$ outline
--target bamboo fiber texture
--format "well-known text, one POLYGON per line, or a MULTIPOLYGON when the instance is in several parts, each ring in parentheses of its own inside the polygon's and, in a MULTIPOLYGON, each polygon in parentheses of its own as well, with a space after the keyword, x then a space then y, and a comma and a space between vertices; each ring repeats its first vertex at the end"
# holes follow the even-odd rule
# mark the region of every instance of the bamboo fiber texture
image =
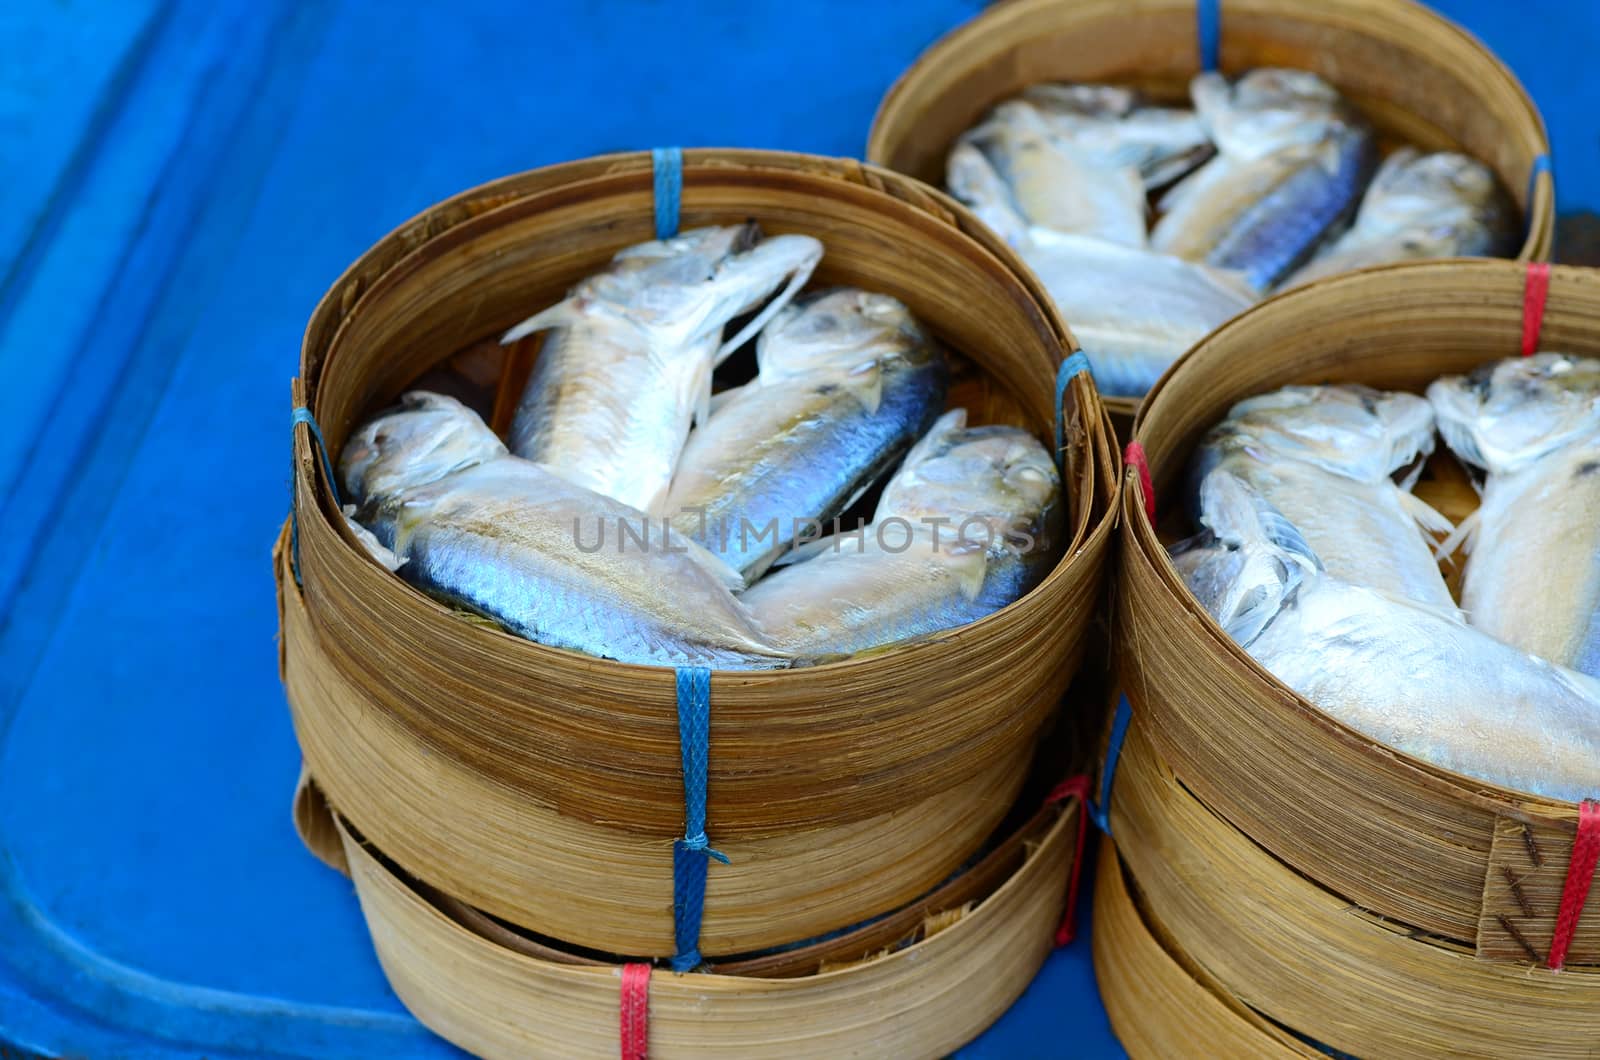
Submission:
MULTIPOLYGON (((906 947, 797 977, 672 973, 657 968, 649 984, 649 1055, 658 1060, 861 1056, 934 1057, 945 1055, 978 1034, 1019 996, 1049 952, 1054 927, 1061 917, 1081 806, 1043 810, 1005 858, 1012 868, 976 897, 953 896, 948 905, 935 902, 923 916, 922 939, 906 947)), ((419 1020, 457 1045, 489 1060, 536 1057, 580 1058, 617 1056, 621 967, 613 964, 577 963, 521 952, 467 928, 388 868, 370 848, 342 829, 345 853, 380 962, 398 996, 419 1020)))
POLYGON ((1364 1057, 1591 1058, 1600 1035, 1600 975, 1595 970, 1559 972, 1477 959, 1469 947, 1421 934, 1357 906, 1286 867, 1193 796, 1159 758, 1137 720, 1124 748, 1112 811, 1112 834, 1151 918, 1180 951, 1244 1005, 1305 1036, 1341 1052, 1364 1057))
MULTIPOLYGON (((280 591, 303 602, 306 623, 284 642, 290 699, 308 762, 335 806, 412 874, 512 921, 610 953, 671 953, 670 847, 684 825, 673 671, 606 661, 535 644, 468 621, 368 561, 334 512, 304 430, 294 441, 302 588, 280 575, 280 591)), ((713 674, 708 792, 711 840, 736 863, 711 867, 701 950, 708 955, 788 942, 888 909, 969 855, 1013 795, 1028 751, 1075 671, 1098 600, 1120 474, 1105 413, 1086 374, 1069 384, 1062 407, 1071 537, 1064 560, 1025 600, 971 625, 857 659, 786 672, 713 674)), ((332 287, 309 323, 295 398, 312 408, 335 455, 354 424, 433 364, 553 301, 621 248, 653 236, 650 156, 621 155, 556 166, 489 184, 432 209, 377 244, 332 287)), ((764 151, 685 151, 681 227, 757 219, 768 233, 808 232, 826 244, 816 283, 850 284, 895 295, 980 374, 954 394, 983 418, 1011 420, 1048 436, 1054 416, 1054 374, 1071 343, 1030 273, 960 205, 913 180, 859 163, 764 151)))
MULTIPOLYGON (((1232 75, 1263 65, 1308 69, 1326 78, 1363 111, 1383 137, 1431 150, 1460 149, 1490 164, 1529 222, 1518 260, 1548 260, 1554 231, 1554 188, 1548 173, 1529 183, 1536 160, 1550 151, 1541 115, 1513 74, 1471 34, 1419 4, 1402 0, 1222 0, 1219 68, 1232 75)), ((993 105, 1042 80, 1133 84, 1159 99, 1182 99, 1200 62, 1195 0, 1011 0, 991 8, 934 44, 903 74, 881 102, 868 139, 868 160, 941 186, 949 146, 993 105)), ((1132 413, 1135 399, 1106 399, 1114 414, 1132 413)))
MULTIPOLYGON (((1262 846, 1319 884, 1384 917, 1474 947, 1481 957, 1528 963, 1547 954, 1576 828, 1579 807, 1466 778, 1375 742, 1320 711, 1271 676, 1221 631, 1188 592, 1145 510, 1144 492, 1131 474, 1124 495, 1125 522, 1116 617, 1118 675, 1134 711, 1164 760, 1197 796, 1262 846)), ((1293 383, 1362 382, 1378 388, 1419 390, 1440 374, 1459 373, 1520 351, 1526 268, 1512 263, 1477 260, 1396 265, 1355 273, 1276 297, 1227 324, 1196 346, 1150 393, 1137 422, 1159 506, 1178 518, 1181 483, 1190 453, 1202 435, 1237 400, 1293 383)), ((1588 269, 1553 268, 1540 348, 1593 356, 1600 353, 1600 275, 1588 269)), ((1590 900, 1569 950, 1568 964, 1600 964, 1600 902, 1590 900)))
POLYGON ((1192 1054, 1202 1043, 1207 1055, 1252 1060, 1288 1060, 1324 1056, 1249 1009, 1162 938, 1144 916, 1114 846, 1107 840, 1101 847, 1094 903, 1093 954, 1100 993, 1116 1035, 1133 1060, 1156 1060, 1192 1054))

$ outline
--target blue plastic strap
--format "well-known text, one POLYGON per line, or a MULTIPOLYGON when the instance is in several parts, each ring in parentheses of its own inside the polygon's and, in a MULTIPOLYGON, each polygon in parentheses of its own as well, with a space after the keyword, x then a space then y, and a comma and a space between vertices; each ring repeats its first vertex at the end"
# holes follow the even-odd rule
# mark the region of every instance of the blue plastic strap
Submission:
POLYGON ((715 858, 726 865, 728 858, 710 847, 706 833, 710 679, 710 670, 703 667, 682 667, 676 671, 676 691, 685 805, 685 838, 674 843, 674 926, 677 951, 670 964, 676 972, 693 971, 703 963, 698 946, 704 903, 708 858, 715 858))
POLYGON ((1064 464, 1065 428, 1062 417, 1062 408, 1067 388, 1072 378, 1079 374, 1090 370, 1089 360, 1081 351, 1073 353, 1064 360, 1058 368, 1055 391, 1055 426, 1054 430, 1055 458, 1059 468, 1065 476, 1064 464))
MULTIPOLYGON (((342 507, 336 479, 324 437, 311 411, 303 405, 292 410, 291 429, 303 423, 309 427, 317 447, 328 483, 336 506, 342 507)), ((301 586, 300 559, 296 497, 296 470, 291 459, 290 491, 291 531, 291 566, 296 585, 301 586)))
POLYGON ((1553 183, 1553 173, 1552 160, 1550 154, 1540 154, 1533 160, 1525 189, 1525 218, 1524 239, 1531 228, 1534 212, 1534 200, 1539 178, 1542 174, 1551 174, 1553 183))
POLYGON ((674 236, 678 233, 682 180, 682 150, 676 147, 655 148, 652 153, 653 161, 655 228, 656 238, 664 240, 674 236))
POLYGON ((1219 68, 1221 0, 1197 0, 1196 18, 1201 70, 1210 72, 1219 68))
POLYGON ((1102 768, 1099 797, 1089 808, 1091 818, 1099 829, 1108 836, 1112 834, 1109 819, 1110 802, 1117 768, 1131 718, 1131 705, 1126 695, 1121 695, 1113 721, 1104 763, 1102 768))

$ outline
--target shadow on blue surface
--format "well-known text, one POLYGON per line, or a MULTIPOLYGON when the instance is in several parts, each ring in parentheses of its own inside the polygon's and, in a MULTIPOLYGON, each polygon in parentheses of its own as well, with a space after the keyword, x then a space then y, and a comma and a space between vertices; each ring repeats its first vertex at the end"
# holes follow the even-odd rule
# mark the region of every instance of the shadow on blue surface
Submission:
MULTIPOLYGON (((575 156, 663 143, 752 145, 855 155, 880 94, 925 45, 979 8, 976 0, 898 5, 688 2, 380 4, 351 0, 14 2, 0 13, 0 47, 10 60, 0 71, 0 155, 9 209, 0 226, 0 473, 8 547, 0 556, 0 884, 0 1035, 45 1052, 106 1056, 459 1054, 417 1027, 387 989, 370 951, 349 884, 303 854, 289 824, 288 801, 298 759, 276 675, 269 546, 285 511, 288 390, 302 326, 318 296, 344 266, 385 231, 430 203, 493 176, 575 156)), ((1600 169, 1590 58, 1600 43, 1600 13, 1587 4, 1544 5, 1535 13, 1474 0, 1438 5, 1494 43, 1540 99, 1552 130, 1563 207, 1590 202, 1600 169)), ((963 1055, 978 1057, 1117 1056, 1081 941, 1054 957, 1016 1008, 963 1055)))

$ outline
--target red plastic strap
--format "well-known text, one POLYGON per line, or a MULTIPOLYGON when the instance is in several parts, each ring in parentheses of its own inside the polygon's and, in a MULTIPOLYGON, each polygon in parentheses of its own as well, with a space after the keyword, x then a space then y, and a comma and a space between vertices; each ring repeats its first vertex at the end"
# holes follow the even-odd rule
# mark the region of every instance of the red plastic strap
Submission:
POLYGON ((1579 820, 1547 965, 1553 970, 1561 970, 1584 908, 1600 856, 1600 801, 1589 799, 1580 804, 1579 820))
POLYGON ((1530 262, 1527 267, 1524 296, 1521 354, 1528 357, 1537 351, 1545 310, 1551 274, 1551 266, 1545 263, 1530 262))
POLYGON ((1062 781, 1044 800, 1046 806, 1076 797, 1079 801, 1079 818, 1075 846, 1075 853, 1069 877, 1064 915, 1055 937, 1055 944, 1062 947, 1074 940, 1076 933, 1076 908, 1084 856, 1084 850, 1088 824, 1088 797, 1090 789, 1090 778, 1086 775, 1077 775, 1062 781))
POLYGON ((646 1060, 648 1040, 649 983, 652 967, 649 963, 629 963, 622 966, 620 996, 620 1055, 623 1060, 646 1060))
POLYGON ((1145 509, 1151 521, 1155 522, 1156 510, 1152 480, 1143 446, 1138 441, 1130 441, 1125 448, 1124 458, 1127 465, 1136 469, 1138 473, 1140 485, 1143 493, 1145 509))

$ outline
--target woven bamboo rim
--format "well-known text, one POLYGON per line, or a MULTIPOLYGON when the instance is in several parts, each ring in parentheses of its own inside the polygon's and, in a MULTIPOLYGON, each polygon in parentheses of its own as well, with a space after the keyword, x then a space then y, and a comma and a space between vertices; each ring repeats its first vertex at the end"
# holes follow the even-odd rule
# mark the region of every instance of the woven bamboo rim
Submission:
MULTIPOLYGON (((289 689, 311 765, 339 808, 418 876, 516 922, 614 952, 670 953, 670 872, 657 874, 683 821, 673 674, 549 649, 461 619, 367 561, 332 512, 305 432, 297 432, 295 456, 307 646, 317 675, 289 689), (533 879, 584 861, 595 844, 629 864, 591 892, 616 915, 576 922, 566 901, 529 898, 533 879), (423 797, 412 774, 439 785, 423 797)), ((1104 412, 1086 376, 1070 383, 1064 400, 1072 538, 1067 557, 1024 601, 970 626, 866 658, 776 674, 717 673, 712 680, 710 827, 712 841, 727 853, 749 840, 768 855, 787 848, 791 877, 764 876, 743 910, 718 896, 720 864, 710 874, 704 953, 804 939, 829 908, 829 930, 871 914, 840 892, 797 901, 804 865, 802 835, 817 857, 852 850, 889 881, 848 884, 886 908, 971 853, 1016 790, 1018 767, 1075 670, 1098 598, 1119 470, 1104 412), (916 840, 939 822, 943 843, 916 840)), ((650 157, 630 154, 559 166, 499 182, 440 205, 383 240, 334 285, 309 324, 296 400, 307 396, 334 452, 359 417, 448 353, 497 330, 595 268, 619 247, 651 237, 650 157)), ((1055 368, 1070 344, 1033 279, 966 210, 918 182, 856 163, 766 152, 686 151, 682 226, 757 218, 769 232, 808 231, 829 247, 817 281, 856 284, 900 296, 950 346, 974 357, 987 375, 956 395, 980 416, 1050 430, 1055 368)), ((755 887, 757 864, 728 878, 755 887)), ((847 874, 843 861, 823 868, 830 882, 847 874)))
MULTIPOLYGON (((1047 809, 1026 828, 1005 863, 1013 867, 983 893, 931 908, 924 914, 925 938, 907 948, 798 976, 653 973, 649 986, 649 1052, 652 1057, 746 1058, 868 1056, 941 1057, 978 1034, 1021 994, 1048 953, 1062 911, 1080 808, 1047 809)), ((536 1057, 613 1057, 617 1054, 621 967, 613 964, 572 963, 570 956, 548 949, 542 956, 512 948, 475 932, 387 868, 363 843, 341 828, 343 847, 380 962, 395 992, 418 1019, 454 1044, 489 1059, 536 1057)))
POLYGON ((1591 1057, 1600 1037, 1600 971, 1556 971, 1477 959, 1469 947, 1423 935, 1363 909, 1312 882, 1280 862, 1196 798, 1160 760, 1140 721, 1134 723, 1124 750, 1111 813, 1112 831, 1123 859, 1143 895, 1149 917, 1182 953, 1246 1006, 1332 1049, 1359 1056, 1404 1057, 1591 1057))
MULTIPOLYGON (((1490 164, 1530 223, 1518 260, 1548 260, 1554 232, 1554 189, 1549 175, 1539 177, 1528 202, 1530 178, 1536 159, 1550 151, 1541 115, 1511 71, 1469 33, 1420 4, 1397 0, 1222 0, 1220 68, 1232 74, 1263 65, 1311 69, 1331 81, 1388 137, 1430 149, 1462 149, 1490 164)), ((1199 66, 1196 0, 1013 0, 992 7, 935 43, 903 74, 882 101, 868 138, 868 160, 940 185, 948 146, 994 104, 1041 80, 1133 83, 1156 98, 1181 99, 1199 66)), ((1133 414, 1137 399, 1108 397, 1106 404, 1116 415, 1133 414)))
MULTIPOLYGON (((1143 490, 1135 483, 1125 490, 1117 622, 1119 680, 1163 757, 1196 795, 1289 865, 1361 906, 1427 932, 1476 946, 1479 955, 1521 962, 1548 951, 1577 821, 1578 807, 1465 778, 1378 744, 1318 710, 1283 686, 1226 637, 1186 590, 1144 508, 1143 490)), ((1417 390, 1439 374, 1461 372, 1520 350, 1526 268, 1512 263, 1478 260, 1399 265, 1366 270, 1276 297, 1205 338, 1151 393, 1136 423, 1160 505, 1177 523, 1179 483, 1193 445, 1235 400, 1292 383, 1357 380, 1380 388, 1417 390)), ((1600 354, 1600 272, 1554 267, 1540 347, 1590 355, 1600 354)), ((1568 954, 1568 963, 1600 963, 1600 902, 1590 902, 1568 954)))
MULTIPOLYGON (((561 934, 575 944, 607 952, 660 955, 674 952, 672 843, 568 818, 436 751, 392 717, 367 705, 363 696, 323 655, 312 632, 306 602, 288 574, 286 549, 280 548, 281 624, 285 655, 284 680, 305 762, 328 800, 361 828, 365 837, 413 874, 444 892, 507 921, 561 934)), ((909 902, 955 871, 994 830, 1018 794, 1032 749, 1024 745, 960 784, 904 808, 865 819, 718 844, 731 861, 709 871, 700 946, 709 954, 739 953, 817 936, 909 902)), ((296 802, 296 820, 310 850, 339 868, 339 848, 303 779, 296 802)))
POLYGON ((1201 1042, 1211 1056, 1268 1060, 1320 1058, 1324 1055, 1262 1018, 1225 992, 1207 973, 1157 935, 1155 926, 1145 921, 1113 844, 1102 842, 1094 899, 1093 948, 1096 973, 1101 996, 1116 1034, 1132 1058, 1158 1060, 1191 1054, 1201 1042))

